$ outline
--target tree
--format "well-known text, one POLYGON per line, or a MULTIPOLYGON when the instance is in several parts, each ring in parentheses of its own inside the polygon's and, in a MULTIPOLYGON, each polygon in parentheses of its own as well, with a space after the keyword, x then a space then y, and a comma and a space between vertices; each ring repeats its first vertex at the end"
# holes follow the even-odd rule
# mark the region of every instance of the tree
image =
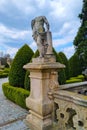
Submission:
POLYGON ((66 67, 65 66, 65 71, 66 79, 69 79, 69 67, 68 60, 64 53, 62 52, 60 52, 58 53, 62 60, 62 62, 66 67))
POLYGON ((81 74, 82 70, 82 67, 81 62, 77 53, 75 53, 69 60, 69 67, 70 73, 70 77, 73 77, 78 75, 81 74))
POLYGON ((39 51, 37 49, 32 58, 36 58, 39 57, 39 51))
POLYGON ((33 56, 33 52, 31 48, 26 44, 24 46, 19 49, 12 63, 9 75, 9 84, 15 87, 20 87, 24 88, 24 82, 26 71, 27 70, 23 69, 23 66, 30 61, 32 56, 33 56))
MULTIPOLYGON (((61 69, 58 73, 58 78, 59 84, 65 84, 66 78, 65 74, 65 70, 63 69, 61 69)), ((53 52, 56 58, 56 62, 61 62, 59 63, 63 64, 63 62, 59 54, 58 55, 54 48, 53 47, 53 52)))
POLYGON ((86 67, 87 65, 87 57, 86 59, 87 55, 87 0, 83 0, 83 5, 81 14, 79 14, 79 17, 81 21, 81 25, 74 40, 73 44, 75 45, 76 51, 78 54, 81 61, 82 59, 83 65, 83 67, 86 67))
MULTIPOLYGON (((24 85, 24 87, 26 90, 30 90, 30 76, 29 78, 30 73, 27 69, 25 76, 24 85)), ((37 58, 39 55, 39 51, 37 49, 36 51, 32 57, 30 61, 31 62, 33 58, 37 58)))
POLYGON ((30 73, 27 69, 25 76, 24 83, 24 89, 31 91, 30 90, 30 76, 29 78, 30 73))

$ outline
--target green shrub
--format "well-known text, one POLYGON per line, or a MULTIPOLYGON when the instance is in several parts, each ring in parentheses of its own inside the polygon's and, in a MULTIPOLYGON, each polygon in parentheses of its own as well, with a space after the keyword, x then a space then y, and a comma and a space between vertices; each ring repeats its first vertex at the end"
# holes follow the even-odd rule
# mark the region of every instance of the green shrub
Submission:
POLYGON ((85 78, 85 76, 81 75, 80 75, 77 76, 78 79, 82 79, 83 82, 85 78))
POLYGON ((0 74, 4 73, 2 72, 4 71, 0 71, 0 74))
MULTIPOLYGON (((24 87, 26 90, 30 90, 30 76, 29 78, 30 72, 28 71, 26 71, 24 83, 24 87)), ((36 51, 32 57, 31 61, 29 62, 32 62, 32 59, 35 58, 39 57, 39 51, 37 49, 36 51)))
POLYGON ((30 72, 27 70, 26 72, 24 84, 24 88, 27 90, 30 90, 30 76, 29 78, 30 72))
POLYGON ((37 49, 32 58, 36 58, 39 57, 39 51, 37 49))
POLYGON ((77 79, 79 78, 76 77, 72 77, 68 80, 77 79))
POLYGON ((68 60, 64 53, 62 52, 60 52, 58 53, 62 60, 62 63, 67 67, 64 68, 65 72, 66 79, 69 79, 69 65, 68 60))
POLYGON ((80 80, 84 81, 84 76, 83 75, 79 75, 76 77, 71 77, 70 80, 73 79, 82 79, 80 80))
POLYGON ((10 69, 11 68, 4 68, 3 72, 5 73, 9 73, 10 69))
POLYGON ((8 75, 10 70, 9 68, 5 68, 2 70, 0 70, 0 78, 4 78, 9 76, 8 75))
POLYGON ((21 88, 11 86, 11 85, 8 84, 10 83, 5 83, 3 84, 2 85, 2 89, 5 96, 9 99, 23 108, 27 108, 26 107, 25 99, 29 96, 29 91, 26 90, 21 88))
POLYGON ((81 62, 77 53, 75 53, 69 60, 69 67, 70 73, 70 77, 74 77, 81 74, 82 72, 82 67, 81 62))
POLYGON ((5 68, 9 68, 10 67, 6 62, 5 67, 5 68))
MULTIPOLYGON (((65 70, 63 69, 61 69, 58 73, 58 78, 59 84, 65 84, 66 78, 65 74, 65 70)), ((59 63, 63 64, 61 57, 60 58, 59 53, 58 55, 56 51, 53 47, 53 52, 55 56, 56 60, 56 62, 61 62, 59 63)))
POLYGON ((66 80, 66 84, 71 83, 82 82, 82 79, 79 79, 73 78, 69 80, 66 80))
POLYGON ((24 88, 24 83, 26 71, 27 70, 23 69, 23 66, 28 63, 31 59, 31 58, 33 55, 33 51, 32 51, 30 47, 29 49, 29 46, 25 44, 22 48, 20 48, 15 57, 12 63, 11 68, 9 74, 9 81, 10 85, 14 86, 14 87, 18 86, 16 87, 20 87, 24 88))
POLYGON ((0 78, 4 78, 8 77, 8 73, 0 73, 0 78))

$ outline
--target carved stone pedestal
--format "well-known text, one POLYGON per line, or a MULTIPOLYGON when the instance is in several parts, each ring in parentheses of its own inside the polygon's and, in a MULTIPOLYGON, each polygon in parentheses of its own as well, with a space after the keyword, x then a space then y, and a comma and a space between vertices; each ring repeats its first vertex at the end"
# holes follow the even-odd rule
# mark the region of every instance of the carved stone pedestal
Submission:
POLYGON ((49 60, 48 58, 48 62, 46 59, 42 58, 37 58, 34 60, 33 58, 33 63, 30 63, 24 66, 24 68, 30 71, 30 75, 31 87, 30 95, 26 100, 26 104, 29 109, 30 109, 29 113, 30 113, 26 118, 26 122, 30 129, 33 130, 51 130, 53 121, 52 115, 53 111, 53 100, 49 100, 52 98, 52 91, 54 90, 58 90, 58 83, 57 70, 65 67, 63 66, 65 65, 59 64, 61 63, 57 63, 53 60, 49 60))

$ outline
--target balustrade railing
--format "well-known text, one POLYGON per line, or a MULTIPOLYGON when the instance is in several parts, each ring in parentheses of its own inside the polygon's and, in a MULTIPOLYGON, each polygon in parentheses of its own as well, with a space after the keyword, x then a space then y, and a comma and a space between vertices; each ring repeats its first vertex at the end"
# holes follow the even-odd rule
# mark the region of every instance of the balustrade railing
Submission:
POLYGON ((82 95, 72 92, 71 92, 64 90, 59 90, 58 92, 54 92, 54 122, 56 122, 57 128, 57 130, 87 130, 87 96, 82 95))

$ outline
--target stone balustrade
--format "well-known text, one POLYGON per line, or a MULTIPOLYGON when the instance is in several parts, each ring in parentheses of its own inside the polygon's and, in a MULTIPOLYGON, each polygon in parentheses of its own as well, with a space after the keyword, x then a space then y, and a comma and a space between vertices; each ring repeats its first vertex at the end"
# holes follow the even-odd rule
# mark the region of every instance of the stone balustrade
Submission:
POLYGON ((81 95, 82 94, 77 94, 77 93, 64 90, 60 90, 56 92, 54 92, 54 121, 56 125, 55 130, 87 130, 87 96, 81 95))

